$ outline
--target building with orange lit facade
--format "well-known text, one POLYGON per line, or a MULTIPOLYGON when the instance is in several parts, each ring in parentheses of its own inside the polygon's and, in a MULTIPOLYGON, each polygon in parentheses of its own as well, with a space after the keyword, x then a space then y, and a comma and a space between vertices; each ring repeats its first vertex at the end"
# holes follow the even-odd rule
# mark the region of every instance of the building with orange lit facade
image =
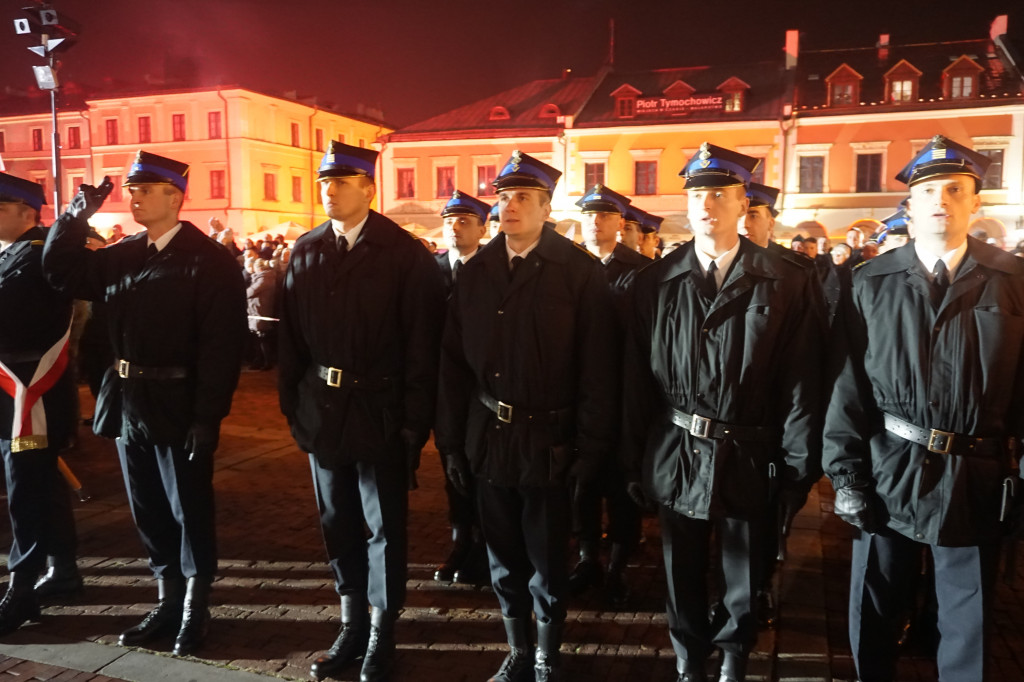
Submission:
POLYGON ((678 171, 704 140, 763 159, 754 181, 781 188, 778 234, 804 220, 818 220, 835 236, 857 218, 882 218, 893 212, 907 191, 893 176, 938 132, 988 154, 993 161, 982 191, 982 216, 1001 219, 1009 231, 1024 231, 1024 99, 1020 57, 1007 37, 1006 16, 995 19, 989 36, 953 42, 899 45, 883 34, 877 44, 860 49, 801 50, 797 31, 786 33, 784 57, 776 62, 731 66, 711 65, 626 73, 607 66, 597 75, 534 81, 393 132, 384 138, 381 195, 384 212, 401 223, 440 226, 439 211, 453 188, 492 198, 491 179, 513 149, 520 149, 564 171, 553 200, 553 216, 564 229, 579 216, 574 202, 593 184, 601 182, 632 199, 640 208, 665 217, 663 228, 669 239, 686 234, 685 200, 678 171))
MULTIPOLYGON (((366 147, 391 130, 374 120, 338 114, 312 105, 233 87, 97 97, 78 97, 77 103, 62 106, 58 118, 61 147, 63 201, 68 202, 81 183, 97 184, 108 174, 116 187, 92 222, 102 233, 119 222, 128 234, 139 228, 131 219, 126 192, 119 187, 139 148, 190 164, 189 187, 181 216, 204 229, 210 217, 217 217, 240 237, 291 221, 307 229, 325 220, 314 178, 323 152, 331 138, 366 147)), ((7 172, 39 182, 46 187, 52 205, 51 120, 47 100, 6 103, 0 114, 0 155, 7 172)), ((44 208, 43 222, 49 223, 54 218, 51 206, 44 208)))

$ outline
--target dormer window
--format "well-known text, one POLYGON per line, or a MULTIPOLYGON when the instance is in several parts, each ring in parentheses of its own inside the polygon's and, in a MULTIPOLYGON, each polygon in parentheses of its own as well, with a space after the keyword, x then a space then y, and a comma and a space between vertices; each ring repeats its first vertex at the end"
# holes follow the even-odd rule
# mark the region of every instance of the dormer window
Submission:
POLYGON ((624 84, 610 94, 615 100, 615 112, 617 118, 631 118, 635 117, 636 111, 636 97, 642 93, 639 90, 628 84, 624 84))
POLYGON ((963 55, 943 71, 943 93, 944 97, 955 99, 969 99, 975 97, 978 92, 978 79, 983 71, 983 68, 967 55, 963 55))
POLYGON ((902 60, 885 74, 887 101, 898 104, 914 101, 918 98, 918 82, 922 73, 905 60, 902 60))
POLYGON ((541 109, 538 115, 539 118, 556 118, 561 115, 561 113, 558 106, 553 103, 547 103, 541 107, 541 109))
POLYGON ((825 79, 828 86, 828 104, 833 107, 848 106, 860 103, 860 85, 863 78, 859 73, 844 63, 825 79))
POLYGON ((510 114, 507 108, 497 105, 492 108, 489 114, 489 121, 495 121, 510 120, 510 114))
POLYGON ((745 107, 745 96, 746 92, 750 87, 746 82, 736 77, 731 77, 717 87, 717 90, 723 94, 723 103, 724 111, 728 113, 734 113, 743 111, 745 107))

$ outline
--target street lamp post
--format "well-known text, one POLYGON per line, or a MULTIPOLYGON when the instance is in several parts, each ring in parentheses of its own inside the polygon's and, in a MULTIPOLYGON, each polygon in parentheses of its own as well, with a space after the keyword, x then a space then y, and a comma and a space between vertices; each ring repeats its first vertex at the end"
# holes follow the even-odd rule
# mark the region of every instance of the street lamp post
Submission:
POLYGON ((40 0, 34 0, 34 6, 22 8, 27 17, 14 19, 15 32, 20 35, 29 34, 39 36, 40 45, 29 46, 29 50, 47 60, 47 64, 32 66, 39 89, 50 91, 52 127, 52 169, 54 181, 54 216, 59 215, 62 204, 62 193, 60 151, 60 139, 57 114, 57 92, 59 88, 57 54, 71 46, 78 33, 77 26, 65 17, 61 17, 52 6, 40 0))

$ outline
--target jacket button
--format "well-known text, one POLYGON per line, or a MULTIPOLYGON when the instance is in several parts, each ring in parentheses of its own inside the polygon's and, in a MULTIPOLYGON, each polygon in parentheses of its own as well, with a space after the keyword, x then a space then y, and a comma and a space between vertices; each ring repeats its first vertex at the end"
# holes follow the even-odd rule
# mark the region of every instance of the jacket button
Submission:
POLYGON ((702 333, 708 333, 709 329, 707 328, 703 328, 702 331, 702 333))
POLYGON ((927 458, 923 460, 925 465, 930 463, 930 459, 927 459, 927 458))
POLYGON ((693 510, 689 510, 687 515, 694 516, 695 512, 693 510))
POLYGON ((692 452, 696 455, 698 455, 701 453, 700 449, 696 449, 692 452))
POLYGON ((918 533, 914 536, 919 539, 923 539, 923 534, 919 533, 918 533))
POLYGON ((500 309, 497 311, 498 315, 503 315, 504 311, 501 309, 500 309))
POLYGON ((930 402, 929 400, 929 405, 932 407, 937 407, 939 404, 937 400, 931 400, 930 402))
POLYGON ((699 399, 703 399, 705 396, 705 394, 700 392, 698 392, 696 397, 699 399))
POLYGON ((495 378, 500 378, 501 375, 500 372, 495 372, 494 375, 495 378))

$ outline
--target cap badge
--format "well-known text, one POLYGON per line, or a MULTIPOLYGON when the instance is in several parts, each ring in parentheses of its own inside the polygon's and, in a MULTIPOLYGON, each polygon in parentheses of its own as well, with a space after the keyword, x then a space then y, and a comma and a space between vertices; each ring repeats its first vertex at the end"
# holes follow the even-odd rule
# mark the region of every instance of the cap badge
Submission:
POLYGON ((518 172, 520 165, 522 161, 521 152, 518 150, 514 150, 512 154, 511 163, 512 161, 512 172, 518 172))

